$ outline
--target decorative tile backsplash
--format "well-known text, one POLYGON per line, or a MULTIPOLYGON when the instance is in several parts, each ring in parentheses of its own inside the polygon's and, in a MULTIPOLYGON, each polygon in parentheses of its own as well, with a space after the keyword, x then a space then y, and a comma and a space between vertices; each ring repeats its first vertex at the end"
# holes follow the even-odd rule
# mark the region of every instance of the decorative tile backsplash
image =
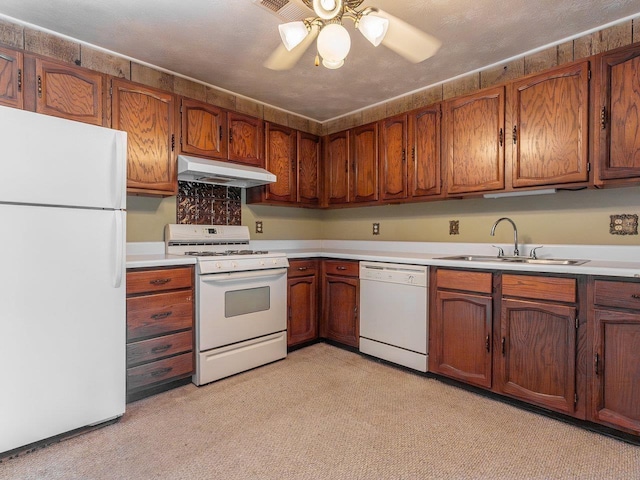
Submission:
POLYGON ((191 182, 185 182, 179 181, 177 199, 177 223, 184 224, 241 225, 241 189, 237 187, 228 187, 220 185, 213 185, 191 182))

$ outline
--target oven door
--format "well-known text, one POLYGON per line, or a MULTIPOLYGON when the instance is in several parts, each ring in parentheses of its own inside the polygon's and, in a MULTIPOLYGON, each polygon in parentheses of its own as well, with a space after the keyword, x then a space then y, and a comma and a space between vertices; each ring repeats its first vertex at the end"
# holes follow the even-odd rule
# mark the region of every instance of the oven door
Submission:
POLYGON ((197 316, 196 335, 200 352, 273 333, 286 330, 287 278, 287 268, 199 275, 197 287, 197 316))

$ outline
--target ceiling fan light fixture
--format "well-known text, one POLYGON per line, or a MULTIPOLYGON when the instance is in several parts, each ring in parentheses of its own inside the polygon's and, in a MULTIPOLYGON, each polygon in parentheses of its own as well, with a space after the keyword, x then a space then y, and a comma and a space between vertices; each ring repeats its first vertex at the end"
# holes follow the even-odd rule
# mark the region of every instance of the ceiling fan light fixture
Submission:
POLYGON ((323 59, 323 65, 333 65, 333 67, 326 67, 335 69, 340 67, 349 52, 351 44, 350 37, 346 29, 341 24, 329 24, 322 29, 318 35, 317 44, 318 52, 323 59))
POLYGON ((368 14, 360 17, 356 23, 356 27, 368 41, 377 47, 383 40, 387 32, 389 25, 389 20, 374 14, 368 14))
POLYGON ((289 52, 303 41, 309 33, 309 30, 304 21, 295 21, 279 25, 278 27, 283 44, 289 52))
POLYGON ((343 66, 344 64, 344 60, 345 59, 334 62, 323 59, 322 63, 324 67, 328 68, 329 69, 337 69, 343 66))
POLYGON ((312 5, 315 12, 317 16, 324 20, 331 20, 343 11, 343 0, 313 0, 312 5))

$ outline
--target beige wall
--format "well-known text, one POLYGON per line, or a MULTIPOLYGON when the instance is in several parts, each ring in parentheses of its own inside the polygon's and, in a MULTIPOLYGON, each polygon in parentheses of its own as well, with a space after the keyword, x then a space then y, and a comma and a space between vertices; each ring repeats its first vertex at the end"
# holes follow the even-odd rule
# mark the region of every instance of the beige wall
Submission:
MULTIPOLYGON (((510 225, 502 224, 497 228, 495 238, 489 235, 492 224, 501 216, 508 216, 517 224, 520 243, 537 244, 577 244, 640 245, 640 235, 613 235, 609 234, 610 214, 640 214, 640 186, 616 189, 569 192, 559 192, 555 194, 512 198, 448 200, 412 204, 349 208, 337 210, 322 210, 254 205, 246 205, 243 191, 242 224, 249 226, 252 239, 270 240, 283 239, 288 240, 329 239, 393 241, 431 241, 435 242, 510 243, 514 237, 510 225), (459 220, 459 235, 449 235, 449 220, 459 220), (264 234, 255 234, 255 220, 263 221, 264 234), (372 222, 380 223, 381 235, 372 235, 372 222)), ((162 199, 128 196, 127 240, 131 242, 140 241, 162 241, 164 224, 176 222, 175 196, 162 199)))

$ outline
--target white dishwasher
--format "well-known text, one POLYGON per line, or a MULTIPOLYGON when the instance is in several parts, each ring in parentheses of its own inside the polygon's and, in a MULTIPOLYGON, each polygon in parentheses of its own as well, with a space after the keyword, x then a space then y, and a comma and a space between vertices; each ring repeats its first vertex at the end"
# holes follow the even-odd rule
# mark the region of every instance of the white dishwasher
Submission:
POLYGON ((361 261, 360 266, 360 352, 423 372, 427 372, 428 343, 428 267, 424 266, 361 261))

